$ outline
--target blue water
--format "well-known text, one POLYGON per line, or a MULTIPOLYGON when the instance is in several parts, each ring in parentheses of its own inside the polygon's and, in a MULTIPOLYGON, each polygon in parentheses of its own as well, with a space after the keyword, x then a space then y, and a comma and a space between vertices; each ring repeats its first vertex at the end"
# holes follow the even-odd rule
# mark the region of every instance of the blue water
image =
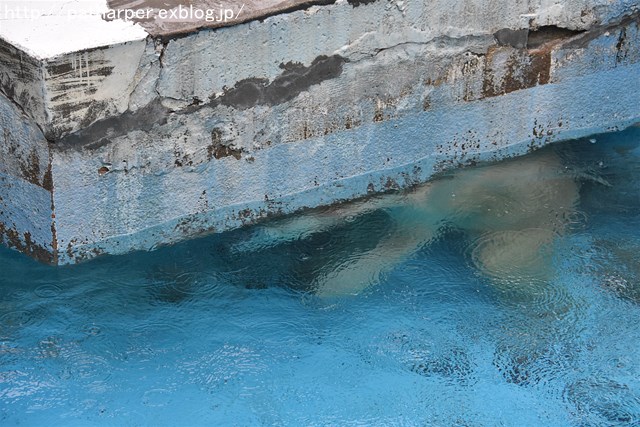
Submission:
POLYGON ((640 127, 622 132, 558 144, 524 160, 552 165, 560 178, 538 177, 539 182, 517 182, 510 167, 488 166, 477 172, 455 172, 439 178, 423 199, 414 195, 422 190, 309 213, 145 253, 103 258, 78 266, 55 268, 42 266, 12 251, 0 249, 0 425, 132 425, 277 425, 570 426, 640 426, 640 127), (524 248, 535 234, 530 250, 522 252, 504 242, 519 235, 524 248), (339 271, 353 281, 329 288, 330 277, 339 271), (367 266, 363 274, 352 273, 360 262, 367 266), (473 186, 482 184, 481 198, 473 186), (422 203, 439 209, 415 207, 422 203))

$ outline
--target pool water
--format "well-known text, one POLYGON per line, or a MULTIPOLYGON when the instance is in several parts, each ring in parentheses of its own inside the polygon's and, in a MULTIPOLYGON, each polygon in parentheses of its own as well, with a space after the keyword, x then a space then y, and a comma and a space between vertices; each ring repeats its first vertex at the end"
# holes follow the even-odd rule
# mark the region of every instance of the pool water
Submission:
POLYGON ((122 425, 203 425, 566 426, 640 426, 640 127, 551 146, 522 159, 443 175, 432 183, 402 194, 392 194, 290 217, 145 253, 103 258, 77 266, 56 268, 40 265, 13 251, 0 248, 0 425, 122 425))

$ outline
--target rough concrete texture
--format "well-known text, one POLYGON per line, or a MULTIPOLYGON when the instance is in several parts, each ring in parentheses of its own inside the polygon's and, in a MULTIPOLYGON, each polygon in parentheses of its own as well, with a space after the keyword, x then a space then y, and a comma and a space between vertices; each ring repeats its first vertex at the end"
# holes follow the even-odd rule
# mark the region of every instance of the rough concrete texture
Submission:
MULTIPOLYGON (((262 11, 254 8, 244 24, 192 31, 207 24, 166 25, 156 19, 143 23, 152 36, 53 56, 32 55, 0 30, 0 89, 2 93, 3 157, 0 163, 0 231, 6 244, 53 263, 72 263, 101 254, 153 248, 207 232, 222 231, 271 216, 413 185, 444 169, 521 154, 554 141, 623 128, 640 120, 640 13, 637 1, 584 0, 579 2, 459 0, 455 1, 267 1, 262 11)), ((112 0, 111 8, 123 8, 127 2, 112 0)), ((146 1, 151 7, 169 3, 146 1)))

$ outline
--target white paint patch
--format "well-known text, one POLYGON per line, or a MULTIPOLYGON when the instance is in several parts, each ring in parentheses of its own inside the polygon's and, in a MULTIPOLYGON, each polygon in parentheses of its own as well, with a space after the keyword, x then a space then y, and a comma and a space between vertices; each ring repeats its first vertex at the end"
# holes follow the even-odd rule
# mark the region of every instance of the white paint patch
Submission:
POLYGON ((52 58, 63 54, 143 39, 147 38, 147 32, 139 25, 122 20, 106 21, 101 16, 109 10, 105 0, 34 0, 30 1, 0 0, 0 38, 19 48, 29 54, 40 59, 52 58))
MULTIPOLYGON (((72 71, 55 75, 45 74, 47 81, 47 99, 49 108, 56 114, 55 118, 64 117, 54 121, 54 125, 60 125, 64 120, 64 125, 79 128, 94 103, 101 103, 102 107, 95 115, 94 121, 105 117, 124 113, 129 107, 129 96, 134 90, 138 82, 144 76, 136 76, 139 66, 147 45, 146 41, 139 41, 86 52, 73 53, 59 57, 55 63, 71 66, 72 71), (66 105, 75 105, 74 110, 61 114, 56 112, 66 105), (107 76, 99 74, 102 68, 112 69, 107 76)), ((150 48, 153 53, 153 43, 150 48)), ((147 94, 150 96, 155 92, 151 92, 147 94)))

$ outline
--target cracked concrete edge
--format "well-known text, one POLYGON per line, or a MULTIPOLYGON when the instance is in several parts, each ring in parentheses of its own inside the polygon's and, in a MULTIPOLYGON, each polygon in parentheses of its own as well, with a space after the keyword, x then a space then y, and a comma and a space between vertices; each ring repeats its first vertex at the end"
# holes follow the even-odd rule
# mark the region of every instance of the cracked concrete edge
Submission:
POLYGON ((152 85, 172 109, 182 109, 221 93, 224 87, 231 87, 243 79, 256 78, 274 79, 279 73, 279 64, 296 63, 308 65, 318 56, 340 55, 349 61, 355 61, 404 43, 427 43, 441 40, 440 47, 446 50, 445 38, 450 41, 474 36, 492 38, 493 33, 505 28, 533 28, 549 25, 576 30, 584 30, 632 12, 635 5, 626 0, 610 3, 597 0, 550 6, 541 1, 533 5, 491 3, 484 7, 468 0, 459 0, 459 8, 439 3, 385 1, 361 2, 338 1, 327 2, 295 2, 295 8, 284 7, 276 14, 277 8, 257 20, 219 29, 206 29, 179 35, 137 38, 126 42, 72 52, 39 60, 32 58, 40 68, 37 79, 21 75, 11 68, 11 62, 0 63, 0 76, 7 74, 2 92, 23 108, 39 125, 49 140, 54 141, 84 128, 97 121, 139 108, 152 100, 150 89, 152 85), (42 88, 37 96, 20 90, 20 86, 42 88), (195 55, 207 65, 195 66, 189 59, 195 55), (150 53, 158 63, 149 62, 150 53), (193 67, 195 72, 184 71, 193 67))

